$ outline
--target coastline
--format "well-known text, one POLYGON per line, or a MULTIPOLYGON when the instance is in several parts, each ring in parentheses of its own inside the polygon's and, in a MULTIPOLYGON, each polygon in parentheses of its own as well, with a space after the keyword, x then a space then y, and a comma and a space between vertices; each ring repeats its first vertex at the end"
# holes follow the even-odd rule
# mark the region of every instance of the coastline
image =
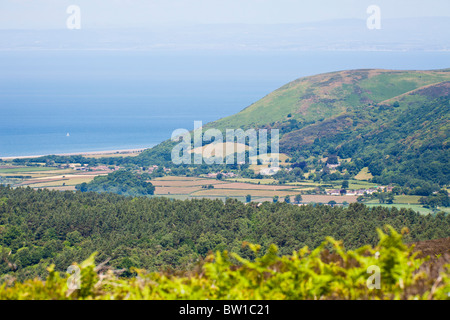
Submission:
POLYGON ((27 159, 36 158, 53 155, 60 156, 72 156, 79 155, 87 157, 89 156, 110 155, 122 154, 125 155, 129 154, 140 153, 149 148, 140 148, 138 149, 122 149, 118 150, 96 151, 82 152, 68 153, 54 154, 42 155, 20 156, 15 156, 1 157, 0 155, 0 159, 4 160, 23 159, 27 159))

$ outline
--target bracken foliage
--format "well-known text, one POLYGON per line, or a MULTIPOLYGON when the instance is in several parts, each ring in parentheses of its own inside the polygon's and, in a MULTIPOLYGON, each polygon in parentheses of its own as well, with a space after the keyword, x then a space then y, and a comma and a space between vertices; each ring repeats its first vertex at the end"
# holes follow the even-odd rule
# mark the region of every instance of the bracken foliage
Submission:
POLYGON ((50 267, 48 278, 44 281, 38 279, 17 283, 11 281, 0 286, 0 299, 67 299, 71 300, 128 299, 190 299, 194 300, 247 299, 266 299, 270 300, 287 299, 309 299, 313 300, 342 299, 449 299, 450 285, 450 264, 443 265, 437 278, 430 277, 422 268, 428 259, 418 258, 418 252, 402 243, 402 236, 389 226, 386 234, 378 228, 379 242, 375 247, 365 246, 355 250, 346 251, 340 242, 329 237, 317 248, 311 251, 306 247, 288 256, 278 257, 276 245, 272 245, 264 256, 259 256, 261 246, 245 243, 258 257, 251 262, 235 254, 224 251, 209 256, 199 270, 186 274, 164 273, 148 273, 142 270, 135 270, 138 276, 130 278, 122 278, 113 270, 109 270, 103 265, 96 267, 94 263, 94 254, 80 265, 81 288, 76 290, 68 290, 67 280, 69 275, 62 275, 50 267), (377 266, 380 271, 380 289, 368 289, 368 283, 371 275, 368 271, 369 266, 377 266))

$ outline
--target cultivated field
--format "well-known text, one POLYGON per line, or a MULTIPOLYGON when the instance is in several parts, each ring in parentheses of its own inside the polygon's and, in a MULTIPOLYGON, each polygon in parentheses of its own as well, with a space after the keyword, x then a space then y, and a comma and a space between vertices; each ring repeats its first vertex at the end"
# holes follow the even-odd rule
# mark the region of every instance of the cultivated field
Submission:
POLYGON ((28 186, 34 188, 48 188, 54 190, 75 190, 75 186, 85 182, 87 183, 94 179, 96 176, 106 174, 105 172, 81 172, 71 169, 57 169, 53 167, 31 167, 9 166, 2 166, 0 169, 0 177, 13 186, 28 186))
POLYGON ((356 180, 368 180, 373 178, 373 176, 369 171, 368 167, 366 167, 362 169, 355 177, 356 180))
POLYGON ((162 180, 158 179, 151 180, 151 182, 154 186, 159 187, 181 187, 198 186, 209 185, 211 184, 217 186, 223 184, 227 184, 227 182, 223 181, 216 180, 210 179, 194 179, 188 178, 185 180, 179 180, 181 179, 173 180, 162 180))
POLYGON ((229 178, 231 179, 226 179, 226 181, 239 182, 243 182, 255 184, 271 184, 274 182, 278 183, 278 181, 277 180, 269 179, 259 179, 241 178, 229 178))
MULTIPOLYGON (((234 198, 244 202, 247 195, 251 196, 252 201, 256 202, 273 201, 273 196, 278 196, 281 203, 287 195, 293 203, 296 194, 302 194, 302 199, 302 204, 315 203, 321 203, 326 204, 333 200, 338 204, 356 202, 357 196, 343 196, 313 195, 303 194, 321 185, 319 183, 309 181, 290 183, 284 185, 274 184, 272 179, 235 179, 219 180, 211 178, 197 177, 165 176, 150 181, 156 187, 154 196, 163 196, 182 200, 200 198, 221 199, 234 198), (208 185, 213 185, 212 189, 201 188, 208 185)), ((82 183, 91 181, 97 176, 109 173, 102 171, 81 172, 73 169, 57 169, 53 167, 28 167, 4 165, 0 167, 0 178, 15 186, 27 186, 38 189, 43 188, 62 191, 75 190, 75 186, 82 183)), ((365 203, 369 206, 380 206, 402 208, 408 208, 423 214, 432 214, 436 211, 422 207, 419 203, 420 196, 401 195, 403 196, 395 196, 394 204, 380 204, 378 200, 372 200, 365 203)), ((354 189, 375 187, 376 185, 367 181, 349 180, 349 189, 354 189)), ((339 188, 343 181, 326 182, 329 187, 339 188)), ((440 209, 446 212, 450 212, 447 208, 440 209)))
POLYGON ((202 188, 197 186, 192 186, 194 187, 156 187, 155 190, 155 195, 189 195, 197 191, 202 190, 202 188))
MULTIPOLYGON (((370 207, 382 206, 383 207, 392 208, 394 207, 398 209, 404 208, 406 209, 410 209, 420 213, 421 214, 426 215, 435 213, 430 209, 426 208, 425 208, 420 205, 415 204, 417 205, 412 204, 408 205, 409 204, 382 204, 374 202, 375 203, 363 203, 366 205, 370 207)), ((441 211, 448 212, 448 208, 443 208, 438 211, 441 211)))
POLYGON ((275 191, 292 189, 292 186, 274 185, 262 185, 246 183, 226 183, 224 184, 220 184, 215 186, 216 189, 228 189, 249 190, 268 190, 275 191))
POLYGON ((249 194, 253 197, 271 197, 275 196, 284 197, 287 195, 295 195, 297 192, 289 191, 282 191, 260 190, 236 189, 212 189, 208 190, 196 191, 193 195, 198 196, 211 196, 234 197, 241 197, 245 196, 249 194))
MULTIPOLYGON (((223 180, 188 177, 183 177, 167 176, 162 178, 158 178, 151 181, 156 186, 155 195, 160 196, 168 196, 175 199, 210 198, 214 198, 224 199, 229 197, 238 199, 243 201, 247 195, 251 195, 253 201, 259 202, 272 201, 274 196, 278 196, 281 202, 287 196, 291 196, 291 201, 294 201, 295 195, 300 194, 305 191, 313 189, 319 184, 313 183, 303 183, 280 185, 267 184, 274 181, 270 179, 235 179, 223 180), (211 189, 201 188, 206 185, 212 185, 215 187, 211 189)), ((331 201, 341 204, 344 202, 351 203, 356 202, 356 196, 339 196, 317 195, 302 195, 303 200, 302 203, 327 203, 331 201)))

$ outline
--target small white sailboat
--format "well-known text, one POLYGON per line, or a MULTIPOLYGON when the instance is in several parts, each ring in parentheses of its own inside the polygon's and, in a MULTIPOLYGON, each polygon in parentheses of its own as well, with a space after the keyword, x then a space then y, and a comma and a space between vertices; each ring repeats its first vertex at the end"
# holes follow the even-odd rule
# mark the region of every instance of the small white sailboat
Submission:
POLYGON ((68 133, 67 132, 66 137, 70 137, 70 134, 68 133))

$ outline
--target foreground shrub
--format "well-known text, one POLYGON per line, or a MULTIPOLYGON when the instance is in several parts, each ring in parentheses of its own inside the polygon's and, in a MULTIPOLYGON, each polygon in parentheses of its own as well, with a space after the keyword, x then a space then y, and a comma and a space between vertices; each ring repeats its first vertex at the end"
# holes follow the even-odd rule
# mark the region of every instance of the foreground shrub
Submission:
POLYGON ((178 299, 207 299, 211 300, 224 299, 347 299, 450 299, 450 264, 443 265, 437 278, 430 277, 425 268, 428 258, 419 258, 413 247, 403 245, 401 234, 387 226, 388 233, 378 230, 380 241, 376 247, 367 246, 347 251, 343 248, 341 242, 328 238, 317 248, 311 251, 306 247, 288 256, 277 257, 277 247, 272 245, 264 255, 260 255, 261 246, 245 243, 258 257, 253 261, 247 260, 236 254, 229 254, 226 250, 209 256, 197 272, 189 274, 180 274, 164 272, 156 273, 148 273, 143 270, 134 270, 138 276, 131 278, 120 278, 116 270, 105 270, 105 265, 94 266, 94 255, 78 266, 79 270, 80 289, 68 290, 68 275, 61 275, 49 266, 49 276, 43 281, 38 279, 26 281, 22 283, 14 283, 12 279, 4 279, 4 283, 0 286, 0 299, 178 299), (379 270, 379 289, 368 289, 377 276, 371 274, 372 270, 379 270))

